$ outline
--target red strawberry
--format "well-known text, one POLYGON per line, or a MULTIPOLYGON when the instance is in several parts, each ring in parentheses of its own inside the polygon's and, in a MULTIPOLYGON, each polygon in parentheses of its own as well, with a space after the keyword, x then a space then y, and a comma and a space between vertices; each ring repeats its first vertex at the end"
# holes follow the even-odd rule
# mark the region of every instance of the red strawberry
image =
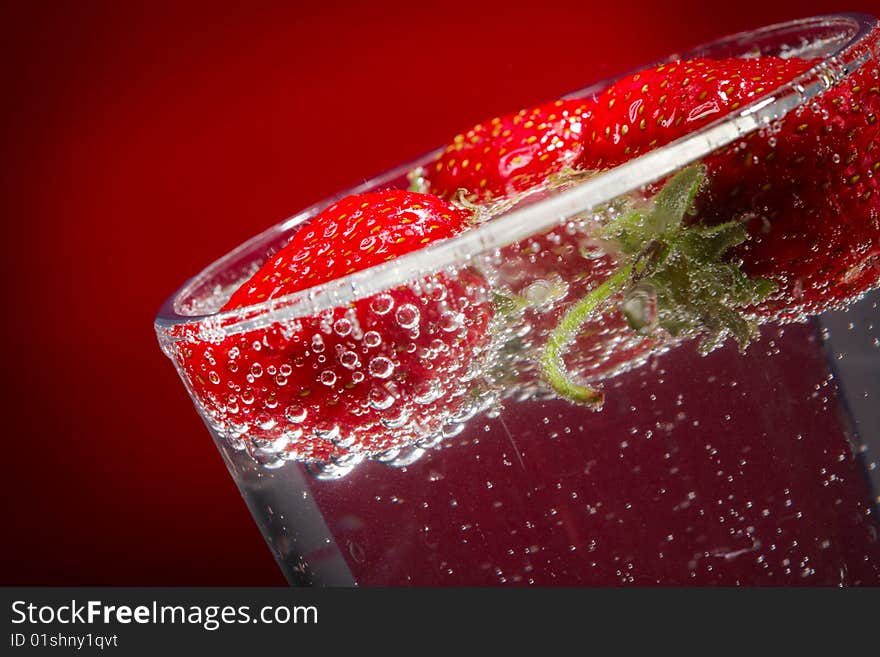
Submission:
MULTIPOLYGON (((790 318, 840 305, 880 282, 880 190, 876 190, 880 157, 880 96, 876 70, 866 68, 817 98, 813 104, 705 159, 707 179, 695 204, 699 222, 724 229, 704 239, 717 241, 728 253, 754 281, 769 277, 778 289, 769 299, 766 286, 758 284, 737 292, 736 303, 771 318, 790 318), (747 233, 727 222, 745 221, 747 233)), ((679 138, 743 106, 807 71, 814 61, 765 57, 756 59, 697 59, 654 67, 622 79, 601 93, 586 120, 585 148, 575 164, 586 171, 612 167, 679 138)), ((560 309, 607 277, 613 262, 608 256, 589 261, 571 255, 585 235, 558 231, 505 251, 506 265, 514 277, 502 281, 515 297, 528 297, 528 286, 557 278, 563 304, 524 311, 531 335, 522 342, 527 346, 545 342, 560 319, 560 309)), ((617 311, 604 305, 583 318, 579 333, 565 357, 583 379, 599 377, 645 358, 657 344, 631 332, 617 311)), ((678 332, 709 332, 704 346, 709 349, 731 332, 744 344, 754 330, 736 314, 712 303, 708 290, 721 297, 725 291, 701 272, 689 283, 701 287, 699 305, 690 292, 667 285, 665 302, 690 304, 683 320, 678 308, 666 309, 666 326, 678 332)), ((509 194, 516 186, 502 178, 494 186, 509 194)), ((723 275, 739 279, 740 273, 722 265, 723 275)), ((494 163, 498 155, 489 152, 485 156, 494 163)), ((716 264, 702 263, 707 272, 716 264)))
POLYGON ((608 169, 682 137, 746 105, 805 72, 812 64, 812 60, 762 57, 754 59, 715 59, 701 58, 673 62, 642 70, 619 80, 603 91, 596 100, 593 119, 585 136, 585 147, 578 166, 592 170, 608 169))
MULTIPOLYGON (((454 199, 461 189, 470 201, 488 202, 513 197, 571 166, 581 154, 584 132, 591 123, 594 101, 589 98, 554 102, 487 121, 456 137, 421 174, 421 186, 443 198, 454 199)), ((580 297, 591 285, 609 272, 615 263, 611 258, 599 255, 584 231, 568 232, 558 230, 503 250, 503 265, 497 282, 505 288, 502 293, 527 298, 532 308, 526 310, 525 323, 536 331, 523 341, 522 348, 527 350, 534 340, 551 329, 558 320, 560 303, 580 297)), ((600 378, 649 353, 656 342, 630 331, 619 313, 609 311, 581 333, 579 350, 586 353, 596 352, 587 371, 581 372, 590 378, 600 378), (610 340, 617 344, 614 351, 607 349, 610 340)))
MULTIPOLYGON (((747 218, 750 238, 735 251, 748 275, 771 277, 779 286, 779 293, 759 308, 764 314, 791 317, 835 307, 880 281, 880 178, 880 91, 876 71, 866 67, 816 99, 808 108, 801 108, 761 133, 752 133, 742 141, 707 158, 708 186, 698 201, 699 219, 709 224, 747 218)), ((685 135, 805 72, 814 62, 807 60, 764 57, 755 59, 691 60, 648 69, 619 81, 600 95, 580 166, 591 170, 613 166, 685 135)))
MULTIPOLYGON (((589 401, 593 393, 566 376, 562 359, 568 352, 578 364, 571 370, 579 373, 589 365, 589 355, 571 347, 577 332, 600 313, 603 299, 623 293, 624 304, 640 323, 658 324, 674 335, 703 335, 703 349, 712 349, 731 334, 744 346, 755 331, 740 313, 755 311, 769 319, 786 319, 839 306, 880 283, 880 197, 876 173, 880 167, 880 94, 876 69, 865 68, 777 123, 709 156, 677 195, 688 204, 679 204, 674 223, 651 213, 610 222, 605 235, 626 254, 619 272, 571 307, 549 338, 542 359, 543 374, 559 394, 589 401), (658 244, 663 255, 636 275, 643 254, 658 244), (697 217, 680 223, 689 211, 697 217), (650 226, 665 222, 659 231, 650 226), (769 296, 771 281, 777 291, 769 296)), ((613 166, 685 135, 810 68, 810 61, 763 58, 752 60, 694 60, 648 69, 616 83, 599 97, 587 146, 578 165, 586 169, 613 166)))
MULTIPOLYGON (((478 364, 488 341, 487 326, 492 313, 482 276, 466 268, 455 274, 438 274, 343 307, 210 342, 192 338, 178 343, 177 356, 195 396, 218 431, 247 448, 258 460, 276 466, 288 459, 345 463, 400 448, 437 434, 445 423, 457 420, 473 406, 472 383, 463 382, 478 364)), ((292 240, 231 296, 223 310, 238 308, 302 290, 391 259, 454 235, 467 227, 471 215, 429 195, 398 191, 387 191, 347 197, 324 210, 296 233, 292 240)))
POLYGON ((501 117, 476 125, 467 132, 456 136, 436 160, 425 167, 422 182, 425 190, 451 200, 460 189, 472 201, 486 201, 506 197, 529 188, 573 163, 581 152, 583 132, 592 112, 592 102, 585 100, 557 100, 557 101, 501 117))
MULTIPOLYGON (((810 64, 804 60, 783 60, 775 58, 756 60, 731 59, 723 60, 700 59, 657 66, 623 78, 602 92, 595 101, 584 135, 585 147, 575 165, 584 170, 600 170, 610 168, 677 139, 731 112, 807 70, 810 64)), ((639 364, 658 348, 660 342, 656 338, 632 331, 625 318, 615 305, 598 310, 584 322, 565 355, 566 366, 584 381, 596 381, 639 364)), ((571 302, 584 296, 589 289, 609 275, 616 263, 610 256, 587 260, 572 258, 556 267, 570 281, 581 281, 574 284, 566 301, 571 302)), ((559 311, 533 320, 533 342, 542 345, 561 319, 559 311)))

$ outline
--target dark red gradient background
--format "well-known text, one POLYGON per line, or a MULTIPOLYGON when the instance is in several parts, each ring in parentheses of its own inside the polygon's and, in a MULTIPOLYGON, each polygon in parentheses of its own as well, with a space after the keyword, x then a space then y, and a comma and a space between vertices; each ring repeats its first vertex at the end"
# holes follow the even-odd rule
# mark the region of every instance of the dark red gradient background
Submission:
POLYGON ((3 322, 2 463, 3 498, 0 585, 124 585, 283 584, 283 580, 174 371, 156 345, 151 323, 158 307, 185 279, 247 237, 319 199, 430 149, 482 118, 535 103, 729 32, 836 10, 877 11, 876 0, 758 0, 633 3, 542 0, 529 3, 467 0, 427 3, 324 2, 318 3, 24 2, 0 4, 2 99, 3 322))

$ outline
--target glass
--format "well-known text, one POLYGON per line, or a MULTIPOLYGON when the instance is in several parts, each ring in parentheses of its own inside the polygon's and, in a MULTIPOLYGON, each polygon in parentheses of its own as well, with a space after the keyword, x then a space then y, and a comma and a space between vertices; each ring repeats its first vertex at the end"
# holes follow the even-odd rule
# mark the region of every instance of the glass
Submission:
MULTIPOLYGON (((880 551, 876 513, 876 459, 865 442, 880 426, 872 400, 879 394, 876 293, 845 309, 820 302, 794 312, 781 301, 771 314, 751 314, 751 325, 720 321, 721 347, 670 330, 662 340, 628 330, 625 324, 656 324, 657 284, 634 285, 622 301, 623 315, 601 306, 570 336, 558 327, 597 290, 657 269, 660 256, 646 247, 623 278, 613 273, 616 258, 596 232, 635 211, 644 218, 688 195, 733 152, 748 160, 755 143, 774 150, 783 122, 823 110, 823 96, 847 85, 878 84, 879 29, 875 18, 840 14, 804 20, 739 34, 667 59, 776 56, 817 59, 806 72, 687 136, 597 175, 566 175, 489 211, 490 219, 456 237, 308 290, 233 311, 218 312, 231 294, 319 212, 347 194, 410 187, 413 172, 432 164, 440 150, 305 211, 255 237, 204 270, 169 299, 155 321, 159 343, 174 363, 277 561, 292 585, 353 585, 880 584, 880 551), (357 347, 352 385, 370 386, 368 416, 377 420, 366 446, 350 437, 302 390, 284 390, 288 372, 266 364, 292 334, 310 335, 315 353, 332 332, 357 347), (427 351, 422 340, 410 350, 406 330, 440 336, 443 329, 469 338, 473 349, 461 353, 454 376, 421 388, 398 376, 403 369, 444 362, 442 339, 427 351), (272 394, 253 407, 252 391, 212 389, 221 368, 249 367, 254 390, 273 377, 272 394), (372 346, 364 331, 388 314, 396 324, 372 346), (303 426, 326 448, 326 461, 302 446, 303 426), (733 338, 753 331, 752 343, 741 351, 733 338), (199 351, 200 370, 187 369, 193 352, 199 351)), ((848 284, 876 274, 877 255, 843 252, 848 284)), ((568 98, 591 98, 612 83, 608 81, 574 92, 568 98)), ((349 374, 333 362, 331 388, 349 374)), ((729 300, 724 290, 716 309, 719 318, 729 300)), ((794 292, 806 305, 811 290, 794 292)), ((813 254, 832 245, 810 244, 813 254)))

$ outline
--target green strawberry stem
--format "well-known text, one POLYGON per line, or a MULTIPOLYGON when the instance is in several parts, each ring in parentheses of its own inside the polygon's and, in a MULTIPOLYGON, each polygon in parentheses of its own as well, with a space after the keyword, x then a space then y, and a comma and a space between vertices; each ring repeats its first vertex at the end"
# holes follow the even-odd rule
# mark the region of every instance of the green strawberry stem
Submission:
POLYGON ((569 400, 599 407, 605 399, 602 393, 573 380, 565 370, 562 355, 576 336, 581 327, 603 303, 620 291, 627 282, 632 271, 632 264, 626 264, 620 268, 610 277, 570 308, 549 337, 541 359, 541 368, 545 379, 558 394, 569 400))
POLYGON ((594 316, 601 305, 612 297, 623 294, 621 309, 631 329, 644 333, 659 330, 671 337, 700 337, 700 352, 707 353, 720 346, 732 336, 743 350, 757 334, 756 322, 742 315, 742 310, 756 305, 776 288, 771 280, 750 278, 740 270, 738 263, 725 259, 726 251, 749 238, 742 221, 734 220, 712 226, 683 221, 694 209, 694 201, 706 178, 706 168, 700 164, 685 168, 672 177, 648 204, 639 206, 612 219, 598 231, 597 237, 612 245, 620 257, 618 268, 611 276, 568 309, 547 340, 539 362, 543 377, 557 394, 574 402, 600 407, 604 398, 601 393, 578 382, 564 369, 563 354, 574 341, 582 326, 594 316), (657 311, 644 312, 644 297, 650 298, 657 311))

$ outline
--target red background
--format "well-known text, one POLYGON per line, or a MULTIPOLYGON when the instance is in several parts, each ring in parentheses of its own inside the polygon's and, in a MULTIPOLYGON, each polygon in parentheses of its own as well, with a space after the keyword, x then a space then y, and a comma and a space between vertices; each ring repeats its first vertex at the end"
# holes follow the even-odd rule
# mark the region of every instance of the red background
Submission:
POLYGON ((478 120, 543 100, 727 33, 835 10, 876 11, 876 0, 830 0, 632 3, 447 1, 440 7, 412 2, 243 3, 247 8, 210 3, 7 2, 0 5, 3 167, 0 179, 4 231, 3 412, 3 539, 0 543, 0 584, 117 585, 280 584, 284 582, 173 369, 156 346, 151 322, 160 303, 188 277, 250 235, 324 197, 433 148, 478 120))

